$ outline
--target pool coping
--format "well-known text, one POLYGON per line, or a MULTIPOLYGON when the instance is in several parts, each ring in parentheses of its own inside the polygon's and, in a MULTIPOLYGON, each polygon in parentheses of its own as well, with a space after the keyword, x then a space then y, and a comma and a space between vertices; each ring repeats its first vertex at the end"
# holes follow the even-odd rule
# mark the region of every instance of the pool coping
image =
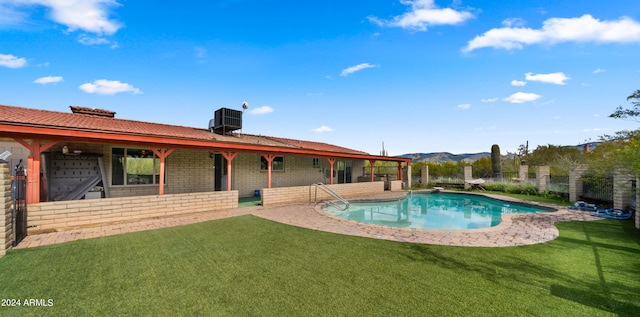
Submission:
MULTIPOLYGON (((553 240, 559 236, 559 232, 555 226, 555 222, 572 221, 586 221, 603 220, 599 217, 593 217, 590 213, 572 210, 562 206, 552 204, 526 201, 519 199, 502 195, 446 190, 437 190, 438 192, 465 195, 483 196, 502 201, 554 210, 543 213, 519 214, 508 214, 502 215, 500 224, 487 228, 465 229, 429 229, 393 227, 375 224, 370 224, 342 218, 327 213, 322 210, 322 206, 318 205, 314 208, 315 212, 321 216, 329 218, 338 223, 347 223, 352 226, 359 227, 368 227, 369 237, 396 241, 416 243, 455 246, 488 247, 500 247, 530 245, 547 242, 553 240)), ((402 199, 412 192, 402 192, 392 196, 387 195, 382 197, 372 196, 351 201, 355 202, 370 201, 392 201, 402 199)), ((425 193, 434 192, 433 190, 419 190, 412 193, 425 193)))

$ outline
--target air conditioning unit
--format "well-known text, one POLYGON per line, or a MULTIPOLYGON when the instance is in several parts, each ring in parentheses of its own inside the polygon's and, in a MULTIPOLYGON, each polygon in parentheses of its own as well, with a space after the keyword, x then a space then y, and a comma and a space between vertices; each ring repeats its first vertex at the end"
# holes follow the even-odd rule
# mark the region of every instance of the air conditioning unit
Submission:
POLYGON ((209 130, 214 133, 225 135, 230 135, 234 131, 242 128, 242 111, 234 110, 226 108, 221 108, 216 110, 214 114, 214 119, 210 120, 209 125, 209 130))

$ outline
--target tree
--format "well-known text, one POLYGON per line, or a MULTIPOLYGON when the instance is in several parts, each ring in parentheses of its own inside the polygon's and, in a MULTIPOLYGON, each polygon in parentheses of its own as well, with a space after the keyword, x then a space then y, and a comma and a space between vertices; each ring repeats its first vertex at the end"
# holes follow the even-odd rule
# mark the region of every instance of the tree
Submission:
POLYGON ((491 178, 492 176, 492 170, 491 159, 488 157, 483 157, 471 163, 473 173, 475 178, 491 178))
POLYGON ((550 166, 551 172, 552 175, 561 176, 566 176, 569 174, 569 170, 571 166, 581 161, 582 157, 581 151, 579 149, 572 147, 550 145, 540 145, 527 156, 527 163, 531 166, 550 166))
MULTIPOLYGON (((614 136, 608 135, 601 136, 601 140, 605 143, 598 146, 593 153, 589 154, 590 169, 600 172, 608 172, 621 168, 640 176, 640 130, 629 131, 625 130, 616 132, 614 136)), ((640 122, 640 88, 627 97, 627 101, 631 101, 632 107, 627 109, 618 106, 614 112, 608 117, 619 119, 629 119, 635 121, 640 122)))
POLYGON ((626 109, 621 106, 617 107, 615 112, 608 116, 612 118, 623 119, 630 119, 635 121, 639 121, 640 115, 640 88, 627 97, 627 101, 631 101, 632 108, 626 109))
POLYGON ((501 157, 499 145, 495 144, 491 146, 491 158, 492 166, 493 178, 499 179, 502 177, 501 166, 501 157))
POLYGON ((636 136, 631 138, 625 146, 620 149, 619 157, 620 155, 622 165, 628 170, 636 175, 640 175, 640 137, 636 136))

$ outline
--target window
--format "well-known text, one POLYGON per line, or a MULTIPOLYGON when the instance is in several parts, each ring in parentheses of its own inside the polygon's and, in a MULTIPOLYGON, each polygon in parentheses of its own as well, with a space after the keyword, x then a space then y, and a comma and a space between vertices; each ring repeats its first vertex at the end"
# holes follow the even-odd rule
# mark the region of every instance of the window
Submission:
POLYGON ((316 168, 320 167, 320 159, 318 158, 313 158, 312 160, 312 164, 314 168, 316 168))
MULTIPOLYGON (((112 148, 112 185, 144 185, 159 184, 160 164, 160 160, 151 150, 141 149, 112 148)), ((166 175, 165 177, 165 185, 166 183, 166 175)))
MULTIPOLYGON (((284 171, 284 160, 283 156, 276 156, 272 162, 272 171, 284 171)), ((261 171, 267 171, 268 169, 267 161, 262 155, 261 157, 261 168, 260 166, 261 171)))

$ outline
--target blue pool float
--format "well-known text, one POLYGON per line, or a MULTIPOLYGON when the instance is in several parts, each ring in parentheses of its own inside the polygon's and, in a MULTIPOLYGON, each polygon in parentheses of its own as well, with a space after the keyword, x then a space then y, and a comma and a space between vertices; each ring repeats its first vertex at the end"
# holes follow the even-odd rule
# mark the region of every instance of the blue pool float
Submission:
POLYGON ((592 216, 606 218, 610 219, 625 220, 630 219, 633 215, 633 211, 631 211, 627 212, 622 209, 618 208, 612 208, 614 209, 597 210, 594 214, 593 212, 592 216))

